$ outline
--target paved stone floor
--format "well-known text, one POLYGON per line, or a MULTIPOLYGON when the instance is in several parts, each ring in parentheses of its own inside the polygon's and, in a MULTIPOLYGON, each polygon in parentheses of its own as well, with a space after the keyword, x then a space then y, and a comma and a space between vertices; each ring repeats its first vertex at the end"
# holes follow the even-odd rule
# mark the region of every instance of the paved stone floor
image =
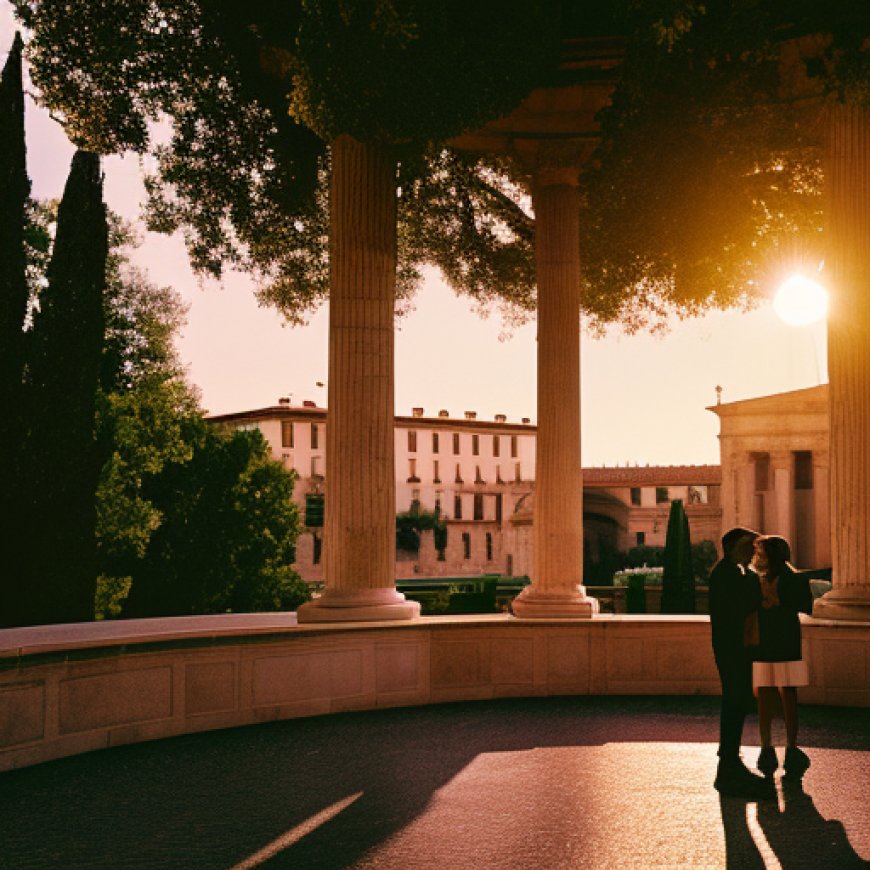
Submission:
MULTIPOLYGON (((813 761, 802 790, 780 789, 779 800, 757 803, 720 798, 711 786, 715 766, 717 698, 555 698, 482 702, 359 713, 275 723, 115 748, 0 775, 0 868, 374 868, 392 870, 475 868, 819 867, 833 870, 870 865, 870 710, 802 707, 802 742, 813 761)), ((748 721, 746 757, 756 758, 755 720, 748 721)))

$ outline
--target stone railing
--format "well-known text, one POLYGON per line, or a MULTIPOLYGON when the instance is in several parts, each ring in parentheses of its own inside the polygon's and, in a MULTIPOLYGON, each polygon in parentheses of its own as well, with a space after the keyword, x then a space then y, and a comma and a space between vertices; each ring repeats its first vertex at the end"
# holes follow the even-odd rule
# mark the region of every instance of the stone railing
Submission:
MULTIPOLYGON (((716 694, 720 689, 710 649, 709 620, 703 616, 603 616, 581 621, 529 621, 501 615, 432 617, 401 623, 296 626, 294 614, 253 614, 113 622, 0 630, 0 770, 110 746, 265 721, 365 709, 512 696, 595 694, 631 695, 716 694)), ((805 620, 804 637, 811 670, 811 685, 800 692, 807 703, 870 706, 870 625, 805 620)))

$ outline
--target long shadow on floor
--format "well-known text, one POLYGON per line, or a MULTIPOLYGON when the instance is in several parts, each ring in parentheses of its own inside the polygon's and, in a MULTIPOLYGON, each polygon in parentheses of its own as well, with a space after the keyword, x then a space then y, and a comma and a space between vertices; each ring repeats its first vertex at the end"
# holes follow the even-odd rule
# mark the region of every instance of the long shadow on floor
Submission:
MULTIPOLYGON (((570 698, 489 701, 337 715, 274 723, 183 737, 92 753, 0 775, 0 867, 127 867, 232 868, 259 853, 264 860, 273 842, 275 857, 257 866, 343 869, 422 814, 433 795, 480 754, 565 746, 587 746, 618 742, 671 742, 716 743, 718 700, 702 698, 570 698), (314 817, 320 824, 310 830, 304 824, 314 817), (333 818, 323 810, 335 807, 333 818)), ((829 711, 804 727, 805 744, 870 751, 866 711, 829 711)), ((781 820, 772 816, 763 821, 776 839, 777 825, 808 826, 812 804, 794 799, 781 820)), ((593 791, 600 783, 578 783, 580 807, 593 791)))

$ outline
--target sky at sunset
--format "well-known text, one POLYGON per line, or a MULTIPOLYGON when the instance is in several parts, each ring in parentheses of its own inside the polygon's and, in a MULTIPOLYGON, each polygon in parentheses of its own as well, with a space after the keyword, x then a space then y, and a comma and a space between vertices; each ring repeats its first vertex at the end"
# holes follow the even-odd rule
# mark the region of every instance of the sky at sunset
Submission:
MULTIPOLYGON (((582 357, 583 461, 584 465, 718 463, 717 417, 704 409, 716 401, 715 385, 722 385, 724 402, 814 385, 825 380, 823 324, 795 328, 781 322, 768 302, 751 313, 717 312, 696 320, 676 321, 666 336, 624 336, 614 329, 602 339, 584 338, 582 357)), ((141 228, 142 244, 133 257, 155 283, 174 285, 189 307, 188 323, 177 343, 192 382, 199 387, 204 407, 215 414, 276 404, 278 397, 291 394, 294 404, 310 399, 325 405, 326 391, 315 383, 327 381, 327 310, 322 308, 304 328, 287 328, 274 310, 258 308, 247 276, 230 273, 221 284, 199 282, 189 269, 182 239, 147 233, 141 228)), ((516 329, 507 340, 498 314, 481 320, 468 300, 456 297, 432 268, 416 298, 415 310, 399 323, 396 339, 396 412, 404 415, 417 405, 433 416, 443 407, 456 416, 474 409, 483 420, 502 412, 511 420, 535 416, 535 323, 516 329)), ((28 168, 36 198, 60 197, 73 151, 60 126, 29 98, 27 102, 28 168)), ((105 196, 108 206, 129 220, 137 220, 144 195, 137 157, 105 159, 105 196)), ((0 1, 0 60, 4 61, 15 30, 10 5, 0 1)))

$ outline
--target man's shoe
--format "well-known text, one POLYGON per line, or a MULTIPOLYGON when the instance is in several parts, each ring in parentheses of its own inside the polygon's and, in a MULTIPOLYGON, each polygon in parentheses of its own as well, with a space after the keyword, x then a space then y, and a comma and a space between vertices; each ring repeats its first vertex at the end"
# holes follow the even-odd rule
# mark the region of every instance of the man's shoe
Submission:
POLYGON ((796 747, 788 747, 785 754, 784 767, 785 775, 791 779, 800 779, 810 766, 810 760, 806 753, 796 747))
POLYGON ((761 773, 768 777, 772 777, 774 773, 778 768, 779 764, 775 749, 770 745, 761 749, 756 766, 761 773))
POLYGON ((714 786, 721 795, 728 797, 739 797, 752 800, 771 799, 777 795, 772 782, 753 773, 739 760, 735 762, 720 763, 718 768, 714 786))

